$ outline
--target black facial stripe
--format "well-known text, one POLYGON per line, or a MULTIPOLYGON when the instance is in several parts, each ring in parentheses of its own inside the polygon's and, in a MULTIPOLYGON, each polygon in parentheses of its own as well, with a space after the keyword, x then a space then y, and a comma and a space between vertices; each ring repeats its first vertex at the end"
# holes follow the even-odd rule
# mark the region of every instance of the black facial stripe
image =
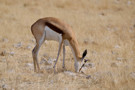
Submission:
POLYGON ((46 22, 46 25, 53 30, 58 33, 63 34, 64 34, 62 30, 48 22, 46 22))

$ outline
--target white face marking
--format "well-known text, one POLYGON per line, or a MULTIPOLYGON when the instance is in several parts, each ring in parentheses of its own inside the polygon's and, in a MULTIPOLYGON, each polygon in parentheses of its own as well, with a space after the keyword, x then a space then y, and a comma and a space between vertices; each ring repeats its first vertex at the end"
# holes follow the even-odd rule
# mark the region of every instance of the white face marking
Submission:
POLYGON ((46 32, 45 36, 46 34, 45 39, 47 40, 51 40, 58 41, 58 42, 62 41, 62 37, 61 34, 58 33, 54 31, 50 28, 47 26, 45 26, 45 34, 46 32))

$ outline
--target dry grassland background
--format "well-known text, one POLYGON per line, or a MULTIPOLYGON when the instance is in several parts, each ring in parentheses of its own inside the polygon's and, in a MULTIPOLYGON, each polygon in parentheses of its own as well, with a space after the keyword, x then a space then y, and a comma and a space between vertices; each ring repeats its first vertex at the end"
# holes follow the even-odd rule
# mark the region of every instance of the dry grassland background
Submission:
POLYGON ((55 90, 116 90, 135 90, 135 0, 0 0, 0 90, 55 90), (60 19, 68 23, 72 27, 80 46, 81 53, 86 49, 88 50, 88 54, 86 58, 90 60, 87 64, 87 66, 83 68, 85 74, 91 76, 89 79, 84 76, 80 76, 74 72, 74 61, 73 56, 69 47, 66 47, 66 63, 65 61, 67 71, 62 71, 62 53, 57 64, 57 74, 53 73, 52 64, 56 57, 58 48, 58 43, 53 41, 48 41, 43 44, 40 50, 39 55, 39 61, 42 73, 35 73, 33 69, 33 61, 31 52, 35 45, 35 40, 31 32, 30 28, 33 23, 38 19, 44 17, 49 17, 55 17, 60 19))

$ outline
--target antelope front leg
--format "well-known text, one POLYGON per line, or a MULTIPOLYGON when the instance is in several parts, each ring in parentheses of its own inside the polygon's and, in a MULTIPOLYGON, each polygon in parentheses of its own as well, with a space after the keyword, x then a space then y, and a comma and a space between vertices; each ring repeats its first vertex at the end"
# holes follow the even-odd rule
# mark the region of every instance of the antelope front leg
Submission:
POLYGON ((65 45, 63 43, 63 63, 62 68, 66 69, 65 68, 65 45))
POLYGON ((57 58, 53 67, 54 69, 54 74, 55 72, 55 67, 59 57, 61 50, 62 45, 62 41, 60 41, 59 46, 58 55, 57 53, 57 58))

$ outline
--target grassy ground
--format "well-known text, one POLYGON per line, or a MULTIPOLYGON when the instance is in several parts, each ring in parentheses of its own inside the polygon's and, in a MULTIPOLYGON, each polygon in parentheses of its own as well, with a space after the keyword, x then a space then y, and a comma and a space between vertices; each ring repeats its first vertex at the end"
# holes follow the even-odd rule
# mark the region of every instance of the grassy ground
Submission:
MULTIPOLYGON (((0 0, 0 89, 9 90, 72 90, 127 90, 131 90, 135 89, 135 26, 135 0, 0 0), (89 63, 92 65, 84 70, 85 74, 92 76, 88 79, 82 76, 75 75, 71 75, 66 73, 62 69, 62 54, 59 60, 57 66, 57 74, 54 74, 51 66, 44 63, 41 63, 40 65, 43 72, 39 74, 33 72, 33 63, 32 56, 31 52, 35 45, 35 40, 30 31, 30 27, 37 19, 48 16, 55 17, 60 19, 66 22, 71 25, 78 41, 80 46, 80 51, 83 52, 86 48, 88 51, 87 59, 90 59, 89 63)), ((51 41, 44 43, 41 48, 39 55, 39 62, 46 60, 51 60, 56 58, 58 47, 58 43, 51 41)), ((74 63, 73 56, 69 47, 66 47, 66 67, 68 71, 74 72, 74 63)))

